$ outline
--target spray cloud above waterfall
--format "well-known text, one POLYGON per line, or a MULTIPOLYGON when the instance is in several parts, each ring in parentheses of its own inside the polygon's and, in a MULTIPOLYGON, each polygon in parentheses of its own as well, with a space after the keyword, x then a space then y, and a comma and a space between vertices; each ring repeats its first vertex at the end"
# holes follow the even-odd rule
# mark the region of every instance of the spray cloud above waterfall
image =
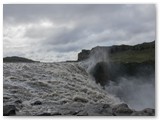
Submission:
POLYGON ((119 46, 103 47, 96 47, 85 53, 85 49, 79 54, 79 58, 81 59, 85 59, 86 60, 82 61, 85 65, 87 70, 92 76, 96 83, 101 85, 108 92, 114 95, 120 99, 124 102, 128 103, 131 107, 135 109, 140 110, 146 107, 149 107, 154 108, 155 106, 155 63, 154 59, 155 51, 155 42, 153 41, 154 42, 131 46, 123 45, 119 46))

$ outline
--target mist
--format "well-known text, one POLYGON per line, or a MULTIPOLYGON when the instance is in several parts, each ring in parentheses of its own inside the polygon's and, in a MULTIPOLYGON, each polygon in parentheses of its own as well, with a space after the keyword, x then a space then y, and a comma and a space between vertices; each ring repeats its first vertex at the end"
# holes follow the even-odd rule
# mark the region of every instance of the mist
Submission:
POLYGON ((118 83, 111 81, 110 81, 109 85, 105 87, 106 91, 107 91, 112 94, 119 98, 126 103, 132 108, 136 110, 141 110, 145 108, 155 108, 155 91, 154 78, 153 76, 147 79, 148 78, 145 78, 127 77, 119 78, 119 82, 118 83))
POLYGON ((141 110, 145 108, 155 108, 155 67, 151 62, 151 64, 147 62, 141 63, 117 63, 111 62, 109 58, 108 51, 101 49, 95 49, 97 50, 93 52, 89 55, 91 56, 86 60, 82 62, 84 67, 91 76, 96 83, 101 85, 101 87, 114 96, 119 99, 123 102, 128 104, 131 108, 137 110, 141 110))

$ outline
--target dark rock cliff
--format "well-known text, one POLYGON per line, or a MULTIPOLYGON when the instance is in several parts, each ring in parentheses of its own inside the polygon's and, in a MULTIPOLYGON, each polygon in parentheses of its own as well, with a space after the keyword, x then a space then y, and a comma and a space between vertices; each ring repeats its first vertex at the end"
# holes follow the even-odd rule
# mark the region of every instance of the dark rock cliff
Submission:
MULTIPOLYGON (((119 45, 109 46, 103 47, 105 46, 99 46, 95 47, 90 50, 82 50, 78 55, 78 61, 82 61, 87 59, 91 56, 96 52, 101 50, 102 52, 103 50, 103 55, 104 54, 108 54, 107 55, 111 61, 122 62, 127 62, 125 63, 132 62, 142 62, 150 60, 153 60, 154 62, 155 56, 155 41, 152 42, 144 43, 132 46, 128 45, 119 45)), ((102 53, 100 53, 98 54, 102 54, 102 53)))

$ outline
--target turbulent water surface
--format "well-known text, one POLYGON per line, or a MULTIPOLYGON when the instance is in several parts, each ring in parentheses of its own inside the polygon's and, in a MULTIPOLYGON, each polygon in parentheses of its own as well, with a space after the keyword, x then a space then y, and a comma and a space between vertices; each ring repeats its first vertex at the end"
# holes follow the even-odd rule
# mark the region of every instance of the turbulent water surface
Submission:
POLYGON ((104 90, 103 90, 101 86, 95 83, 91 76, 83 69, 79 63, 68 63, 63 62, 59 63, 3 63, 3 69, 4 73, 3 84, 4 89, 3 96, 4 105, 12 104, 16 104, 17 109, 17 115, 38 115, 44 113, 48 113, 56 114, 60 113, 64 115, 74 111, 80 111, 85 109, 91 105, 96 104, 108 104, 113 105, 121 102, 120 100, 109 94, 104 90))

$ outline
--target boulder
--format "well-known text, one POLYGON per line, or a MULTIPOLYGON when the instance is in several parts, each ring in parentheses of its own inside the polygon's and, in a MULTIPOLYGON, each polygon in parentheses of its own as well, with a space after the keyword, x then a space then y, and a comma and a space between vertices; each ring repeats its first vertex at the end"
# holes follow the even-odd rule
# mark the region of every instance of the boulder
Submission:
POLYGON ((88 116, 88 113, 86 111, 82 111, 76 114, 78 116, 88 116))
POLYGON ((36 101, 32 103, 30 104, 32 105, 41 105, 43 103, 40 101, 36 101))
POLYGON ((85 106, 85 110, 88 115, 91 116, 112 116, 112 107, 111 109, 110 105, 106 104, 98 103, 99 104, 95 103, 93 104, 88 104, 85 106))
POLYGON ((80 96, 74 96, 73 100, 77 102, 87 103, 89 101, 85 98, 80 96))
POLYGON ((127 104, 123 103, 121 104, 115 105, 112 109, 113 115, 118 116, 130 116, 133 112, 134 111, 130 109, 127 104))
POLYGON ((16 100, 15 103, 17 104, 21 104, 23 102, 20 100, 16 100))
POLYGON ((51 116, 53 114, 49 113, 43 113, 38 115, 36 116, 51 116))
POLYGON ((3 107, 3 116, 11 116, 16 115, 16 107, 13 105, 6 105, 4 106, 3 107))
POLYGON ((59 112, 56 112, 52 113, 52 116, 56 116, 63 115, 59 112))
POLYGON ((141 111, 135 111, 130 115, 135 116, 155 116, 155 109, 147 108, 141 111))
POLYGON ((104 104, 102 107, 101 111, 100 112, 101 115, 106 116, 113 116, 112 109, 110 105, 108 104, 104 104))

